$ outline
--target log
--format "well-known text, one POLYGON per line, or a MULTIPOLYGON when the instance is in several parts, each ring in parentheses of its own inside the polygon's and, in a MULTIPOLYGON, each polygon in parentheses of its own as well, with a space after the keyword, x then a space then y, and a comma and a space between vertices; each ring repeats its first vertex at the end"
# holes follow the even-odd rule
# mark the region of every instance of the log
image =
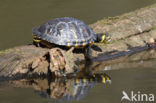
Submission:
MULTIPOLYGON (((115 68, 121 68, 121 66, 117 67, 116 63, 120 63, 123 67, 128 64, 129 65, 133 62, 131 61, 136 61, 135 59, 137 56, 137 61, 146 60, 151 58, 151 55, 145 56, 144 55, 144 59, 139 55, 147 54, 149 53, 143 52, 140 54, 137 52, 139 52, 147 50, 151 48, 155 48, 156 30, 156 4, 128 13, 124 14, 120 16, 112 17, 105 18, 94 23, 88 26, 90 26, 97 33, 103 33, 107 32, 111 33, 112 40, 110 44, 103 44, 97 43, 93 45, 92 46, 93 52, 92 56, 93 60, 92 66, 91 67, 95 67, 99 66, 98 68, 102 68, 98 65, 104 66, 102 65, 106 63, 108 63, 108 65, 114 65, 115 68), (131 56, 130 55, 134 54, 136 53, 138 54, 134 56, 129 57, 131 56), (153 44, 155 46, 148 46, 148 44, 152 45, 153 44), (101 64, 102 60, 106 62, 101 64), (103 51, 101 52, 100 50, 99 52, 99 48, 103 51), (127 51, 134 51, 132 52, 125 52, 127 51), (127 56, 126 54, 128 54, 128 58, 127 56), (103 59, 99 59, 99 57, 101 58, 103 59), (104 59, 107 58, 109 59, 104 59)), ((74 68, 78 68, 81 70, 85 68, 84 61, 84 57, 82 53, 74 53, 70 51, 70 53, 68 53, 64 50, 55 48, 56 52, 57 55, 53 54, 54 50, 53 49, 51 50, 46 48, 36 47, 33 45, 24 45, 26 46, 22 46, 13 48, 6 50, 0 51, 0 76, 5 77, 11 77, 18 74, 30 74, 36 73, 41 75, 42 74, 48 74, 51 70, 50 74, 57 71, 56 68, 61 71, 64 71, 64 67, 65 69, 66 74, 68 74, 73 72, 77 69, 72 69, 74 68), (58 59, 54 60, 55 58, 53 57, 59 57, 58 59)), ((155 51, 152 56, 152 58, 156 59, 155 51)), ((100 70, 101 69, 96 69, 94 68, 93 71, 100 70)), ((61 75, 60 73, 56 73, 56 74, 61 75)), ((138 66, 136 62, 135 66, 138 66)))
POLYGON ((55 75, 63 75, 71 73, 73 73, 76 65, 74 63, 75 59, 72 57, 74 57, 72 51, 67 51, 67 52, 58 48, 49 49, 45 48, 37 47, 33 45, 28 45, 30 46, 25 46, 17 47, 10 49, 4 51, 0 53, 0 76, 5 77, 10 77, 21 74, 34 74, 36 73, 40 75, 44 74, 48 74, 54 71, 55 75), (63 74, 59 74, 64 68, 66 69, 63 74), (49 72, 50 70, 51 72, 49 72), (69 64, 71 65, 68 65, 69 64))

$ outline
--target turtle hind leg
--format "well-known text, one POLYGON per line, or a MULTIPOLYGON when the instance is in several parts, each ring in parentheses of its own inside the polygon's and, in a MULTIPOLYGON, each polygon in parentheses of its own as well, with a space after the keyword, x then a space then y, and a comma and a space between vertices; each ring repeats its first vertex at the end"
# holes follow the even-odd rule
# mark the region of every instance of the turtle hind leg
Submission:
POLYGON ((40 47, 40 44, 41 40, 37 38, 34 37, 33 40, 33 45, 37 46, 35 47, 40 47))
POLYGON ((40 47, 40 42, 36 42, 34 40, 32 44, 36 46, 36 47, 40 47))
POLYGON ((33 43, 36 47, 49 48, 50 49, 55 47, 55 45, 46 41, 42 40, 36 42, 34 39, 33 43))

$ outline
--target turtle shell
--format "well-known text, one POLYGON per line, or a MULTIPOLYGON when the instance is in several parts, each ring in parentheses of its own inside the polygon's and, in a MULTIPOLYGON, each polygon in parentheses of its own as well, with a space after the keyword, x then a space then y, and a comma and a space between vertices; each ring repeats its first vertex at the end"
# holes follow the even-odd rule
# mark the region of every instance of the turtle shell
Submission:
POLYGON ((49 41, 47 42, 53 43, 58 45, 67 46, 83 46, 88 45, 96 40, 96 35, 91 28, 90 28, 82 21, 74 18, 68 17, 62 17, 64 18, 59 18, 46 22, 48 23, 43 24, 40 26, 34 28, 33 31, 33 35, 38 38, 44 40, 49 41))

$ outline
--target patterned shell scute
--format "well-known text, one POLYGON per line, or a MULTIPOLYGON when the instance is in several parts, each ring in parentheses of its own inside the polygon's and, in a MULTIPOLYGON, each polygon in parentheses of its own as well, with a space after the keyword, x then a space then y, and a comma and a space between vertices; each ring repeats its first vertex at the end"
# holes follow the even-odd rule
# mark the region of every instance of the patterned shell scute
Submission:
POLYGON ((90 43, 95 41, 96 39, 96 35, 93 31, 93 30, 88 27, 83 21, 73 18, 69 17, 66 17, 62 18, 58 18, 41 25, 42 26, 36 27, 33 30, 33 34, 38 37, 49 42, 59 45, 64 45, 64 46, 68 45, 69 46, 73 46, 78 45, 76 46, 81 46, 85 44, 86 45, 90 43))

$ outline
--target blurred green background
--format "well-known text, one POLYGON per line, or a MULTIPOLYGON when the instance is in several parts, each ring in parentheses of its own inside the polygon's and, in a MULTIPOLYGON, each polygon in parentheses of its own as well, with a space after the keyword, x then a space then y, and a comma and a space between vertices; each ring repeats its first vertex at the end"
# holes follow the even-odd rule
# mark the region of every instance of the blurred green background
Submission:
POLYGON ((120 14, 132 11, 138 8, 144 7, 148 5, 152 4, 156 2, 156 0, 0 0, 0 50, 12 47, 19 45, 22 45, 31 43, 32 39, 32 28, 37 25, 39 25, 52 19, 65 16, 68 17, 73 17, 84 20, 88 25, 89 24, 93 23, 105 17, 114 16, 120 15, 120 14))

